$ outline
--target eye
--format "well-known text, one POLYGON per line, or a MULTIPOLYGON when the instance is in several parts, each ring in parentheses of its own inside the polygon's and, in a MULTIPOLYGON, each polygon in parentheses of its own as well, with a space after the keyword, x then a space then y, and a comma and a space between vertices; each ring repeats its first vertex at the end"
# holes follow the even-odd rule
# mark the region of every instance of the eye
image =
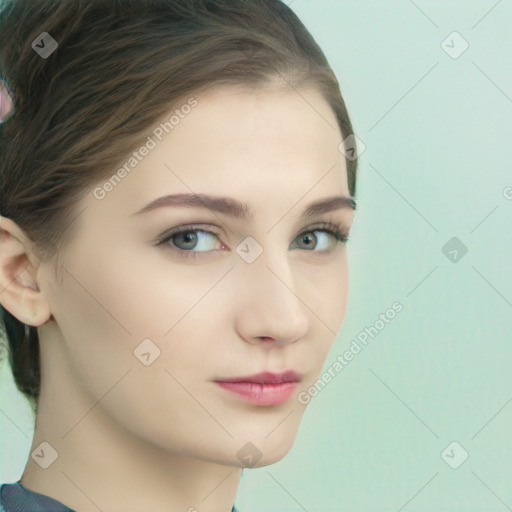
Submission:
POLYGON ((188 257, 196 257, 197 252, 213 252, 215 248, 210 241, 214 238, 220 241, 218 235, 214 232, 197 228, 193 226, 187 227, 186 226, 177 228, 166 234, 158 241, 157 245, 163 245, 169 243, 169 248, 177 252, 179 256, 188 257))
POLYGON ((330 250, 328 249, 333 249, 338 243, 345 244, 348 240, 348 235, 346 231, 336 224, 330 223, 323 223, 322 225, 312 228, 308 231, 302 233, 296 240, 298 240, 306 246, 304 247, 298 247, 308 250, 314 245, 315 252, 325 252, 330 250), (319 237, 318 234, 324 235, 319 237))
MULTIPOLYGON (((213 253, 216 249, 213 240, 217 239, 220 250, 227 248, 220 240, 220 234, 213 231, 208 230, 196 225, 189 226, 180 226, 169 231, 160 236, 156 243, 157 246, 166 246, 165 248, 173 251, 181 257, 194 258, 199 255, 206 256, 204 253, 213 253)), ((291 248, 297 248, 305 250, 309 252, 327 253, 335 249, 338 244, 345 244, 348 240, 348 230, 335 223, 329 222, 325 222, 309 228, 301 233, 292 243, 291 248)))

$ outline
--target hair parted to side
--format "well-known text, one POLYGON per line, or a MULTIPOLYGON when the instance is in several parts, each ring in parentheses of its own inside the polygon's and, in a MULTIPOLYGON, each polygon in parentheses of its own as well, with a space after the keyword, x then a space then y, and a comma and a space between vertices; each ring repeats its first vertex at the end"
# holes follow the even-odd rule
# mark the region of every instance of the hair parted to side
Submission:
MULTIPOLYGON (((223 85, 238 85, 253 88, 315 85, 335 112, 343 139, 354 133, 337 80, 322 51, 297 16, 279 0, 0 0, 0 77, 6 80, 15 97, 15 113, 0 126, 0 214, 17 222, 44 257, 51 258, 63 247, 76 215, 76 204, 94 184, 109 178, 116 167, 145 140, 148 132, 162 116, 190 96, 223 85), (59 47, 44 59, 31 46, 44 31, 57 41, 59 47)), ((16 386, 29 399, 36 410, 40 387, 39 341, 36 327, 25 325, 1 306, 1 322, 9 349, 9 360, 16 386)), ((346 159, 350 195, 355 196, 357 160, 346 159)))

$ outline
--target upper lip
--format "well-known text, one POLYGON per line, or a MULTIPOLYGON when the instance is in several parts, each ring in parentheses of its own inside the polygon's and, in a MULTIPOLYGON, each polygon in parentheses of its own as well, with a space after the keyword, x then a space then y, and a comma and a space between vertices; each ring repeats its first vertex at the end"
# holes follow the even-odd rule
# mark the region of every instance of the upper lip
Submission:
POLYGON ((288 370, 280 373, 264 372, 242 377, 238 377, 226 379, 218 379, 217 382, 250 382, 264 384, 277 384, 291 382, 298 382, 302 379, 302 375, 300 373, 293 370, 288 370))

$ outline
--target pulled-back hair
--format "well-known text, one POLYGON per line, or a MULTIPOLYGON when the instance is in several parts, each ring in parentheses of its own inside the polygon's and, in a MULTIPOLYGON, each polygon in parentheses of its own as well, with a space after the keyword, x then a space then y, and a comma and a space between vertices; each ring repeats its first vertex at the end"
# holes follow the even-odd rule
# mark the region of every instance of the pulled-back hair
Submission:
MULTIPOLYGON (((0 16, 0 74, 14 94, 15 113, 0 126, 0 214, 11 219, 21 227, 41 254, 48 258, 58 253, 71 229, 78 202, 94 184, 111 176, 113 169, 147 138, 147 133, 164 114, 190 96, 223 85, 257 87, 316 86, 335 113, 343 139, 354 133, 337 80, 322 51, 299 19, 285 4, 276 0, 3 0, 0 16), (41 33, 48 33, 59 45, 50 55, 43 56, 31 45, 44 37, 41 33)), ((8 343, 9 360, 17 388, 37 407, 40 385, 40 364, 37 328, 23 323, 1 306, 1 325, 8 343)), ((357 160, 346 158, 349 193, 355 197, 357 160)))

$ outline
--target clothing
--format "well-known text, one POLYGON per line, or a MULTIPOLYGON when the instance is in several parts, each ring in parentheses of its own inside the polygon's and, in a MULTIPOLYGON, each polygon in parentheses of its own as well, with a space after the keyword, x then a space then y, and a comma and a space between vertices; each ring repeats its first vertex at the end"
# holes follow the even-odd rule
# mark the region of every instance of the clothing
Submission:
POLYGON ((74 512, 70 508, 52 498, 39 493, 33 492, 26 488, 19 482, 4 484, 0 487, 0 512, 74 512))
MULTIPOLYGON (((0 486, 0 512, 74 512, 72 509, 50 497, 31 491, 23 486, 20 481, 12 483, 7 483, 0 486)), ((240 512, 234 506, 231 512, 240 512)))

